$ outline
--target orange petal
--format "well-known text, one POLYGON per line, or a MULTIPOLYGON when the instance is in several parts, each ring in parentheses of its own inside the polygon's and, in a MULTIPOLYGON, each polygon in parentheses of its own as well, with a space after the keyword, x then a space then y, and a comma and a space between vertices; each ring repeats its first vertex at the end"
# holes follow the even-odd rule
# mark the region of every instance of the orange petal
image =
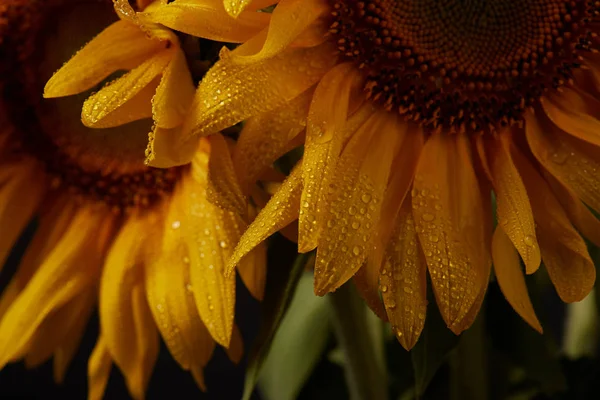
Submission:
POLYGON ((241 237, 228 263, 227 272, 230 273, 234 270, 236 265, 251 251, 271 235, 289 224, 297 218, 300 206, 300 199, 302 188, 301 173, 302 175, 301 163, 299 163, 291 173, 271 199, 258 215, 241 237))
POLYGON ((219 207, 229 211, 233 211, 242 216, 247 214, 248 203, 239 185, 227 143, 221 134, 217 133, 209 137, 211 152, 209 164, 209 175, 207 193, 209 200, 219 207))
POLYGON ((104 340, 102 336, 99 336, 95 347, 88 361, 88 400, 102 400, 104 397, 105 389, 109 378, 112 361, 104 340))
POLYGON ((596 272, 594 265, 588 253, 586 244, 579 234, 573 227, 567 215, 543 178, 525 157, 515 150, 513 154, 513 158, 529 191, 528 192, 538 229, 537 234, 541 250, 542 259, 552 281, 561 299, 566 302, 580 301, 590 292, 594 285, 596 272))
POLYGON ((83 92, 95 86, 115 71, 132 69, 140 64, 165 47, 165 43, 155 40, 148 39, 145 33, 136 25, 126 21, 118 21, 107 28, 77 53, 58 71, 52 77, 47 83, 44 92, 44 97, 49 98, 67 96, 83 92))
MULTIPOLYGON (((392 161, 395 155, 399 136, 396 131, 404 128, 404 123, 399 121, 395 115, 383 111, 372 117, 352 138, 340 158, 335 175, 331 181, 331 187, 327 186, 331 193, 325 201, 323 197, 318 205, 323 211, 323 230, 318 242, 317 258, 315 266, 315 293, 320 296, 335 290, 353 276, 374 249, 383 196, 387 186, 392 161)), ((301 203, 303 207, 301 211, 305 211, 305 203, 301 203)))
POLYGON ((114 242, 106 260, 100 286, 100 296, 99 307, 101 330, 108 350, 112 358, 124 375, 129 392, 134 399, 143 399, 158 352, 158 334, 145 296, 142 267, 143 255, 148 236, 155 228, 148 219, 133 215, 123 227, 114 242))
POLYGON ((192 108, 184 126, 185 135, 207 135, 233 125, 243 120, 281 107, 316 83, 335 63, 336 59, 332 45, 326 43, 317 47, 306 49, 289 48, 274 58, 251 64, 239 65, 233 61, 232 55, 237 49, 231 52, 224 48, 220 53, 221 59, 208 72, 198 87, 192 108))
POLYGON ((544 332, 536 315, 528 293, 523 273, 521 269, 521 265, 519 256, 514 245, 502 228, 499 225, 494 232, 492 244, 492 254, 495 273, 499 286, 507 300, 519 315, 531 326, 540 333, 544 332))
POLYGON ((40 176, 41 172, 38 165, 34 163, 25 163, 22 168, 14 171, 14 175, 7 181, 0 185, 0 226, 2 226, 2 233, 0 236, 0 269, 4 264, 7 257, 16 241, 31 219, 39 206, 46 188, 44 177, 40 176))
POLYGON ((510 131, 504 131, 495 140, 488 142, 487 150, 489 159, 493 185, 496 194, 498 223, 506 233, 519 252, 526 266, 526 270, 528 274, 535 272, 539 267, 541 260, 540 250, 537 244, 533 215, 525 187, 510 155, 511 138, 510 131))
POLYGON ((255 182, 263 171, 288 150, 288 143, 305 129, 308 112, 308 107, 312 98, 313 92, 308 90, 280 108, 271 112, 264 113, 246 121, 236 144, 233 154, 233 160, 237 176, 245 193, 249 191, 249 186, 255 182))
POLYGON ((269 13, 249 12, 240 13, 235 19, 226 13, 222 5, 215 2, 192 0, 178 0, 162 7, 157 7, 150 11, 141 13, 151 21, 190 35, 215 41, 241 43, 255 35, 268 25, 270 17, 269 13))
POLYGON ((473 167, 468 138, 465 134, 449 135, 434 132, 424 146, 419 162, 412 192, 412 201, 413 213, 419 237, 428 266, 434 291, 442 316, 451 330, 457 334, 466 328, 468 314, 487 282, 486 270, 490 263, 488 251, 485 242, 485 229, 482 223, 488 210, 484 209, 478 181, 473 167))
POLYGON ((225 9, 230 15, 234 17, 238 17, 246 8, 259 10, 267 7, 277 2, 277 0, 223 0, 223 4, 225 9))
POLYGON ((356 73, 354 64, 346 63, 337 66, 327 73, 320 82, 315 91, 308 115, 306 140, 303 163, 303 178, 304 188, 301 202, 302 206, 299 219, 299 252, 306 252, 312 250, 316 247, 322 229, 324 207, 330 183, 334 177, 344 138, 341 131, 346 122, 351 94, 357 89, 361 79, 356 73))
MULTIPOLYGON (((147 299, 157 326, 173 358, 186 370, 202 370, 211 358, 215 345, 214 341, 198 314, 193 293, 190 276, 190 260, 187 246, 182 236, 181 229, 172 229, 172 226, 165 226, 159 254, 146 259, 145 279, 147 299)), ((180 208, 180 204, 171 202, 166 221, 180 221, 183 217, 183 212, 180 208)))
POLYGON ((82 121, 84 125, 94 128, 104 128, 117 126, 147 116, 142 102, 134 100, 136 97, 146 99, 148 90, 154 87, 155 78, 167 67, 174 54, 173 50, 165 50, 119 78, 88 98, 83 105, 82 114, 82 121), (142 90, 150 86, 146 91, 142 90))
POLYGON ((4 365, 23 351, 39 327, 48 316, 83 291, 89 290, 97 278, 101 264, 100 256, 104 253, 108 232, 112 226, 110 218, 104 214, 84 209, 78 213, 61 239, 47 257, 24 289, 7 310, 0 323, 0 365, 4 365), (80 268, 83 264, 87 268, 80 268))
POLYGON ((241 360, 243 356, 244 347, 241 333, 237 325, 234 325, 234 328, 230 345, 226 350, 229 358, 234 364, 238 364, 241 360))
POLYGON ((353 278, 353 281, 359 293, 368 306, 378 317, 384 321, 388 320, 379 290, 379 272, 381 263, 371 262, 367 262, 357 271, 353 278))
POLYGON ((188 68, 185 54, 180 49, 176 49, 172 54, 172 58, 165 69, 152 101, 152 112, 153 118, 157 126, 161 128, 174 128, 182 124, 185 116, 192 103, 195 91, 195 86, 188 68))
POLYGON ((408 351, 416 344, 424 326, 427 302, 426 275, 427 267, 421 251, 413 217, 410 208, 410 199, 407 198, 394 222, 394 229, 385 251, 383 267, 380 272, 380 286, 386 311, 393 330, 402 346, 408 351))
MULTIPOLYGON (((260 301, 263 299, 266 281, 267 265, 267 249, 265 245, 261 244, 255 248, 241 260, 237 268, 239 274, 246 287, 254 298, 260 301)), ((250 209, 250 217, 252 221, 256 216, 256 209, 252 206, 250 209)))
POLYGON ((594 209, 600 211, 600 175, 593 171, 600 171, 600 160, 598 148, 578 141, 555 126, 543 116, 539 115, 526 114, 526 134, 529 145, 534 155, 545 168, 562 183, 572 189, 578 197, 594 209))

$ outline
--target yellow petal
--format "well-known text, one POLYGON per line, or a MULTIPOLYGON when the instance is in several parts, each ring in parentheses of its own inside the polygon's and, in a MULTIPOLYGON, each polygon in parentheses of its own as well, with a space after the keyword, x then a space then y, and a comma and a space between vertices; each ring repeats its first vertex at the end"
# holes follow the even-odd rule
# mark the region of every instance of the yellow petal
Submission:
POLYGON ((340 133, 346 123, 351 94, 359 87, 360 78, 356 73, 354 64, 346 63, 337 66, 327 73, 320 82, 316 89, 308 114, 306 140, 303 164, 303 180, 304 188, 301 202, 302 206, 299 219, 299 252, 306 252, 315 249, 322 230, 326 198, 328 194, 329 186, 333 179, 345 136, 340 133))
POLYGON ((129 102, 154 81, 157 76, 163 72, 174 55, 174 50, 165 50, 157 54, 129 72, 113 82, 108 84, 99 91, 88 98, 85 102, 82 111, 82 122, 89 127, 103 128, 115 126, 135 120, 127 118, 128 112, 131 108, 131 118, 138 118, 142 112, 138 112, 139 104, 137 101, 129 102), (119 118, 115 118, 111 114, 121 107, 127 108, 119 111, 119 118))
POLYGON ((380 288, 387 314, 396 337, 406 350, 410 350, 416 343, 424 327, 427 302, 426 275, 427 266, 423 257, 410 207, 410 199, 407 198, 394 222, 394 230, 385 251, 384 262, 380 272, 380 288))
POLYGON ((227 273, 231 273, 240 261, 257 246, 265 240, 271 235, 289 224, 297 218, 300 206, 300 199, 302 188, 302 183, 301 176, 302 172, 301 163, 298 164, 271 199, 258 215, 241 237, 228 263, 227 269, 227 273))
POLYGON ((43 96, 47 98, 67 96, 83 92, 95 86, 115 71, 132 69, 146 60, 166 46, 159 41, 148 39, 143 31, 136 25, 126 21, 118 21, 107 28, 77 53, 58 71, 52 77, 47 83, 43 96))
POLYGON ((241 333, 237 325, 234 325, 234 328, 230 345, 226 350, 229 358, 234 364, 238 364, 242 359, 244 347, 241 333))
POLYGON ((555 126, 543 116, 539 115, 526 114, 526 134, 529 145, 534 155, 547 170, 562 183, 572 189, 577 195, 582 200, 595 210, 600 211, 600 175, 589 171, 600 171, 600 152, 597 147, 588 144, 584 145, 555 126))
POLYGON ((425 145, 418 165, 412 192, 412 201, 413 213, 421 244, 427 263, 434 291, 441 313, 449 328, 455 333, 459 333, 466 328, 465 319, 481 292, 483 286, 487 285, 485 271, 490 263, 485 241, 481 239, 486 237, 483 223, 484 213, 490 211, 484 209, 476 176, 473 168, 468 139, 465 134, 449 135, 441 133, 433 133, 425 145))
POLYGON ((198 87, 192 108, 184 126, 184 135, 207 135, 233 125, 243 120, 281 107, 316 83, 336 61, 332 44, 326 43, 317 47, 306 49, 289 48, 275 57, 258 63, 242 65, 236 64, 231 57, 237 50, 230 52, 226 49, 221 50, 221 58, 208 72, 198 87))
POLYGON ((103 400, 105 389, 109 378, 112 361, 104 340, 102 336, 99 336, 95 347, 88 361, 88 400, 103 400))
POLYGON ((596 273, 595 267, 588 253, 586 244, 579 234, 573 227, 564 210, 556 199, 547 183, 530 162, 520 153, 514 150, 513 159, 519 170, 527 188, 538 229, 537 234, 541 250, 542 259, 550 277, 561 299, 565 302, 581 301, 590 292, 594 285, 596 273))
MULTIPOLYGON (((381 211, 382 200, 387 186, 392 161, 395 155, 399 136, 396 131, 404 128, 404 124, 393 114, 382 112, 375 115, 354 135, 341 156, 334 176, 327 188, 331 194, 318 205, 323 211, 323 230, 318 242, 317 258, 315 266, 315 294, 322 295, 336 289, 352 277, 373 250, 381 211)), ((305 211, 303 202, 301 212, 305 211)))
POLYGON ((235 300, 235 275, 225 276, 225 265, 245 225, 235 213, 223 210, 211 203, 206 196, 206 190, 208 183, 208 154, 199 151, 193 162, 190 174, 183 180, 181 195, 172 201, 180 201, 183 208, 185 219, 177 222, 174 226, 181 226, 188 244, 191 283, 197 308, 201 318, 216 341, 225 347, 229 345, 233 327, 235 300))
POLYGON ((498 223, 506 233, 519 252, 526 266, 526 270, 528 274, 535 272, 539 267, 541 260, 540 250, 537 244, 533 216, 526 189, 512 160, 510 153, 511 139, 510 132, 504 131, 492 142, 488 144, 488 153, 494 188, 497 200, 497 211, 498 223))
POLYGON ((101 262, 100 258, 106 244, 107 232, 111 226, 111 219, 101 213, 94 213, 84 208, 74 219, 60 241, 47 257, 36 273, 19 296, 11 305, 0 322, 0 365, 4 365, 18 355, 28 343, 44 320, 53 312, 83 291, 88 290, 97 278, 101 262), (87 268, 80 268, 83 264, 87 268))
POLYGON ((192 103, 195 91, 195 87, 190 73, 184 53, 179 48, 173 51, 171 59, 163 73, 160 83, 156 89, 155 95, 152 101, 152 110, 153 118, 157 126, 161 128, 174 128, 182 124, 185 116, 192 103))
POLYGON ((40 204, 45 190, 45 179, 40 176, 41 172, 38 165, 30 163, 15 171, 13 176, 6 182, 0 184, 0 225, 2 228, 2 234, 0 234, 0 269, 4 264, 7 257, 16 241, 29 222, 40 204))
POLYGON ((241 46, 239 51, 232 53, 232 57, 237 64, 252 64, 272 58, 289 47, 292 42, 305 31, 316 20, 330 12, 329 6, 321 0, 281 0, 273 11, 266 38, 262 48, 257 53, 249 52, 249 47, 241 46))
POLYGON ((133 215, 123 227, 114 242, 107 257, 101 281, 99 306, 101 331, 111 357, 124 375, 128 389, 132 397, 136 399, 143 398, 158 352, 158 334, 145 295, 142 268, 144 245, 148 245, 147 234, 155 229, 148 219, 133 215))
POLYGON ((201 0, 178 0, 165 6, 156 8, 149 12, 144 12, 152 22, 158 23, 177 31, 183 32, 193 36, 220 42, 229 42, 238 43, 243 42, 255 35, 268 25, 270 17, 269 13, 244 12, 235 19, 226 13, 222 5, 217 2, 209 2, 201 0))
POLYGON ((379 272, 381 263, 371 262, 366 262, 355 274, 353 277, 353 281, 358 292, 368 306, 378 317, 384 321, 387 321, 388 319, 379 291, 379 272))
POLYGON ((199 146, 200 137, 193 137, 185 141, 182 138, 182 133, 181 126, 171 129, 167 129, 154 126, 153 131, 149 133, 148 140, 148 144, 145 153, 146 157, 145 164, 152 167, 161 168, 167 168, 189 164, 193 158, 199 146))
POLYGON ((246 121, 234 149, 232 157, 237 175, 240 181, 240 185, 245 193, 249 192, 249 188, 258 178, 262 172, 289 149, 288 145, 292 139, 302 132, 306 126, 306 121, 309 105, 312 98, 313 92, 308 90, 276 110, 264 113, 246 121))
POLYGON ((499 225, 494 232, 492 244, 492 254, 495 273, 499 286, 507 300, 519 315, 531 326, 540 333, 544 332, 536 315, 528 293, 521 265, 519 256, 514 245, 502 228, 499 225))
POLYGON ((244 284, 253 297, 260 301, 263 299, 266 281, 267 265, 267 250, 266 246, 261 244, 243 258, 238 265, 237 269, 244 284))
POLYGON ((219 133, 209 136, 211 152, 209 164, 209 175, 207 193, 209 200, 219 207, 229 211, 233 211, 242 216, 247 215, 247 200, 242 191, 238 182, 226 139, 219 133))
POLYGON ((190 260, 186 243, 182 237, 182 229, 173 229, 172 221, 179 221, 185 218, 178 202, 172 202, 170 206, 166 221, 168 226, 165 227, 159 254, 155 257, 149 257, 146 262, 145 277, 147 297, 154 319, 169 350, 174 359, 186 370, 199 370, 200 374, 211 357, 215 346, 214 341, 198 314, 193 294, 190 276, 190 260))
POLYGON ((223 0, 223 4, 225 9, 230 15, 234 17, 238 17, 246 8, 259 10, 267 7, 277 2, 277 0, 223 0))

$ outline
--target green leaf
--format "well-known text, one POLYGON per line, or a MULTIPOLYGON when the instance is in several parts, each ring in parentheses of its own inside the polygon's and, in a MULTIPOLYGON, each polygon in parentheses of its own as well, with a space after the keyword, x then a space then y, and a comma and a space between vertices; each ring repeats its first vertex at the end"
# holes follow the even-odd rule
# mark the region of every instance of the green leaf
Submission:
POLYGON ((273 339, 270 350, 265 360, 258 379, 258 386, 263 396, 268 400, 291 400, 295 399, 314 368, 324 352, 331 329, 330 320, 330 313, 331 309, 326 299, 313 294, 313 284, 314 276, 310 273, 304 273, 301 277, 290 305, 273 339))
MULTIPOLYGON (((289 305, 296 287, 309 258, 309 254, 299 254, 291 265, 279 265, 269 262, 270 268, 265 291, 265 295, 262 305, 262 314, 264 319, 254 345, 250 351, 248 365, 246 371, 244 386, 243 400, 250 400, 252 394, 265 358, 269 351, 272 341, 289 305)), ((271 246, 277 250, 278 246, 271 246)))
POLYGON ((424 393, 435 374, 446 359, 451 350, 458 344, 459 337, 453 334, 446 326, 440 314, 435 301, 430 301, 427 312, 426 323, 420 338, 416 345, 411 351, 411 355, 415 377, 415 389, 417 397, 421 397, 424 393))

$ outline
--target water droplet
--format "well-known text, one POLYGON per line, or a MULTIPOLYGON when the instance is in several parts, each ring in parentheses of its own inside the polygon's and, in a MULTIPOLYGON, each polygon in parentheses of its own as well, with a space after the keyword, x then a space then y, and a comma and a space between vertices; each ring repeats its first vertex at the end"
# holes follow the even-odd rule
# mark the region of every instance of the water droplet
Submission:
POLYGON ((531 235, 526 235, 523 240, 526 245, 532 247, 535 245, 535 238, 531 235))
POLYGON ((370 194, 366 193, 361 196, 361 201, 364 203, 369 203, 371 201, 372 197, 370 194))
POLYGON ((424 213, 422 216, 422 219, 427 222, 430 222, 434 220, 435 218, 436 217, 432 214, 428 213, 424 213))
POLYGON ((181 224, 181 222, 177 220, 178 221, 174 221, 171 226, 172 226, 172 229, 176 229, 180 228, 181 224))
POLYGON ((356 256, 358 256, 360 253, 360 248, 357 246, 355 246, 352 250, 353 254, 356 256))

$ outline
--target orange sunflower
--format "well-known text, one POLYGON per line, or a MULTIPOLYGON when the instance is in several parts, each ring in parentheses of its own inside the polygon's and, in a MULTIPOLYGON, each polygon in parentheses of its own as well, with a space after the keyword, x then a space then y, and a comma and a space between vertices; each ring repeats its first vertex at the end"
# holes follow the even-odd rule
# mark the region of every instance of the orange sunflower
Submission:
MULTIPOLYGON (((151 123, 142 120, 117 128, 94 130, 81 125, 79 111, 86 94, 63 99, 42 100, 44 83, 74 49, 80 48, 89 37, 116 18, 109 1, 49 0, 8 0, 0 4, 0 227, 0 261, 3 265, 13 245, 29 222, 37 220, 37 229, 13 278, 0 297, 0 367, 23 358, 29 368, 53 358, 56 381, 62 380, 96 304, 100 315, 100 335, 89 361, 89 399, 102 398, 112 362, 122 371, 132 397, 142 399, 159 350, 159 333, 180 367, 190 371, 200 387, 204 389, 203 369, 211 357, 216 342, 227 348, 231 359, 237 361, 242 355, 242 341, 234 322, 235 276, 224 277, 225 264, 247 224, 240 214, 222 210, 207 199, 209 153, 229 157, 228 141, 219 136, 194 144, 190 164, 168 169, 155 169, 144 165, 144 152, 151 123)), ((260 250, 238 271, 254 297, 263 297, 265 266, 265 252, 260 250)))
POLYGON ((414 345, 424 327, 427 274, 446 325, 457 334, 471 325, 483 301, 493 261, 495 276, 508 302, 535 330, 542 331, 528 295, 521 260, 528 275, 537 271, 542 260, 561 299, 568 303, 584 299, 594 284, 595 270, 582 235, 600 245, 600 223, 588 208, 600 211, 600 42, 600 3, 581 0, 488 1, 305 0, 281 0, 272 13, 269 27, 231 52, 226 48, 200 85, 183 131, 186 138, 206 135, 248 118, 234 157, 240 165, 267 166, 287 150, 291 140, 301 140, 305 146, 303 159, 243 236, 230 263, 230 269, 267 236, 299 218, 299 252, 316 249, 315 294, 330 293, 352 278, 373 310, 389 320, 401 344, 408 349, 414 345), (492 204, 496 204, 497 227, 493 223, 492 204))

